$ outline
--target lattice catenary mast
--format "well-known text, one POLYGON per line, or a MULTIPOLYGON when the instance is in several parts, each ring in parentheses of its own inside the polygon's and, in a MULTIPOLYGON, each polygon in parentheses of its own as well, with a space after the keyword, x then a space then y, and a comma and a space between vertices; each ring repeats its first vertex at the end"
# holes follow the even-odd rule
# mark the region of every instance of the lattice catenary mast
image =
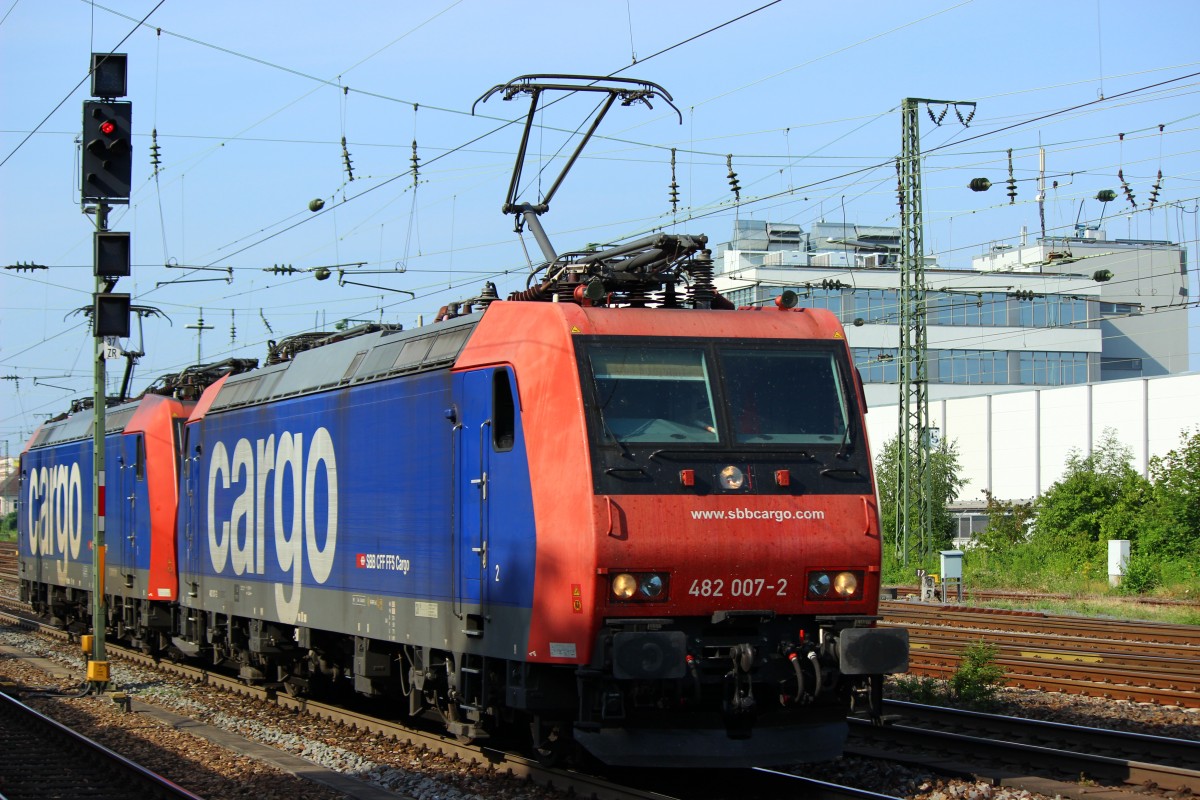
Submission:
POLYGON ((897 483, 896 500, 901 564, 907 565, 911 544, 915 538, 918 560, 928 555, 933 517, 930 486, 930 442, 926 321, 927 307, 924 267, 919 117, 919 107, 925 105, 933 122, 939 126, 948 109, 954 107, 959 122, 967 126, 974 114, 974 102, 904 98, 902 105, 902 152, 896 163, 901 224, 899 315, 899 413, 897 483), (932 104, 943 107, 939 115, 933 114, 932 104), (962 107, 971 109, 964 118, 962 107))

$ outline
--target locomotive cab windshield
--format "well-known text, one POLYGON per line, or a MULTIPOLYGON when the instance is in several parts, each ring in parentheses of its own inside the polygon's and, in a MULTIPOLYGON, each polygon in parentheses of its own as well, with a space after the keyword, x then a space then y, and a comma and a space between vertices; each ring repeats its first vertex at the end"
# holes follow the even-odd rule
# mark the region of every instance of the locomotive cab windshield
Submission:
MULTIPOLYGON (((862 435, 851 369, 841 342, 756 340, 752 345, 736 340, 641 340, 637 337, 577 337, 585 405, 591 431, 593 469, 597 493, 674 492, 680 490, 675 460, 734 460, 740 464, 791 470, 809 477, 808 486, 837 482, 828 470, 837 460, 837 478, 869 475, 865 448, 855 447, 862 435)), ((753 479, 746 484, 727 488, 768 493, 786 488, 753 479)), ((721 486, 718 476, 710 488, 721 486)))
POLYGON ((626 443, 724 443, 732 445, 842 443, 849 430, 848 398, 844 389, 836 351, 830 348, 800 349, 796 345, 741 347, 730 344, 651 347, 601 341, 586 346, 586 360, 591 366, 595 398, 591 409, 601 425, 602 441, 626 443))

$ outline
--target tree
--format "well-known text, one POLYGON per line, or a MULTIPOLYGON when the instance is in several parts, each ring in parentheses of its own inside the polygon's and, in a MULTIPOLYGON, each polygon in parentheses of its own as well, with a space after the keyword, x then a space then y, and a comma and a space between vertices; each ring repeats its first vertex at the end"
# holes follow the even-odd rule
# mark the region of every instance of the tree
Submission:
POLYGON ((1181 446, 1168 452, 1165 456, 1152 458, 1149 469, 1151 481, 1135 541, 1138 550, 1145 555, 1164 561, 1173 560, 1188 561, 1195 566, 1200 565, 1200 429, 1185 433, 1181 446))
POLYGON ((1095 572, 1106 559, 1106 540, 1110 538, 1131 539, 1136 537, 1143 508, 1149 496, 1150 483, 1131 467, 1132 451, 1118 440, 1115 430, 1106 429, 1091 454, 1082 457, 1076 450, 1068 456, 1065 475, 1035 501, 1035 521, 1031 544, 1044 555, 1048 562, 1060 563, 1074 571, 1095 572))
POLYGON ((999 552, 1026 543, 1029 538, 1031 525, 1034 515, 1033 504, 997 500, 989 490, 985 489, 987 526, 977 537, 978 544, 989 550, 999 552))
MULTIPOLYGON (((938 550, 948 546, 956 531, 956 520, 948 508, 967 481, 959 476, 960 467, 956 442, 944 441, 930 451, 928 489, 933 511, 933 519, 927 542, 927 552, 919 552, 920 542, 909 541, 909 560, 914 568, 920 566, 938 550)), ((881 505, 880 512, 883 541, 891 545, 884 550, 897 562, 904 562, 904 541, 898 526, 898 476, 899 440, 898 436, 888 440, 876 457, 876 473, 881 505)))

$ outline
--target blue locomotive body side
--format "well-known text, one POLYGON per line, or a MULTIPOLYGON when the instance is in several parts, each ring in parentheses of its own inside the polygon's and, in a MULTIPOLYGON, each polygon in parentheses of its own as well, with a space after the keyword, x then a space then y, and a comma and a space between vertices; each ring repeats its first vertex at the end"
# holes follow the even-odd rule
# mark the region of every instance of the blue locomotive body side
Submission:
POLYGON ((206 611, 407 644, 422 644, 463 628, 459 618, 487 604, 517 612, 503 621, 513 646, 527 622, 532 600, 532 572, 535 548, 528 473, 520 424, 505 467, 504 488, 481 503, 479 436, 487 413, 487 400, 474 394, 490 389, 492 382, 440 370, 206 414, 187 425, 179 518, 179 557, 183 603, 206 611), (483 550, 490 514, 505 521, 489 553, 483 550), (489 556, 504 561, 502 577, 492 562, 491 581, 482 579, 489 556))
POLYGON ((21 510, 18 516, 19 552, 25 574, 21 577, 53 585, 83 587, 90 576, 93 502, 91 441, 76 441, 27 451, 22 457, 23 493, 21 510))
POLYGON ((177 576, 174 555, 176 495, 178 491, 176 425, 187 414, 188 404, 161 395, 148 394, 108 410, 105 416, 103 491, 103 548, 99 559, 94 546, 94 488, 93 415, 76 413, 44 424, 30 440, 21 458, 20 539, 19 573, 22 598, 74 630, 91 627, 91 594, 97 582, 94 566, 98 561, 104 565, 103 585, 109 620, 118 620, 128 642, 146 647, 155 646, 143 637, 152 629, 156 634, 169 627, 170 611, 165 604, 176 599, 177 576))
MULTIPOLYGON (((129 575, 146 575, 151 567, 151 545, 152 529, 150 509, 150 485, 147 479, 143 433, 107 437, 105 454, 106 492, 106 567, 110 574, 129 575)), ((118 581, 115 591, 120 592, 122 581, 118 581)))
MULTIPOLYGON (((50 585, 91 588, 93 521, 93 465, 92 440, 85 439, 33 449, 23 457, 24 495, 19 521, 20 551, 29 569, 50 585)), ((145 576, 150 568, 150 541, 149 490, 139 452, 142 434, 109 434, 105 439, 105 495, 106 567, 111 576, 145 576)), ((133 594, 124 590, 135 588, 119 580, 108 588, 116 594, 133 594)))

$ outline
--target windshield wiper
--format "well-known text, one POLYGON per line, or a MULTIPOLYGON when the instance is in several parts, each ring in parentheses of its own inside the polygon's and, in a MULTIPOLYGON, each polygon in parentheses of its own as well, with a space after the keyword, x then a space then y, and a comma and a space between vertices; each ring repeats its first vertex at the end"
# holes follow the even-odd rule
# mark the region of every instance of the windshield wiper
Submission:
POLYGON ((628 473, 634 475, 640 475, 644 476, 648 475, 647 471, 642 467, 637 466, 633 467, 610 467, 605 469, 604 472, 607 475, 612 475, 621 479, 623 473, 628 473))
POLYGON ((632 461, 635 460, 631 452, 623 441, 617 437, 614 431, 610 428, 602 408, 596 405, 595 412, 599 418, 604 432, 611 440, 617 444, 625 458, 632 461))
POLYGON ((824 477, 832 477, 857 478, 861 479, 865 477, 858 469, 851 467, 828 467, 820 470, 820 475, 824 477))
POLYGON ((845 460, 853 449, 851 446, 852 441, 851 432, 851 426, 847 424, 845 428, 841 444, 834 458, 845 460))

